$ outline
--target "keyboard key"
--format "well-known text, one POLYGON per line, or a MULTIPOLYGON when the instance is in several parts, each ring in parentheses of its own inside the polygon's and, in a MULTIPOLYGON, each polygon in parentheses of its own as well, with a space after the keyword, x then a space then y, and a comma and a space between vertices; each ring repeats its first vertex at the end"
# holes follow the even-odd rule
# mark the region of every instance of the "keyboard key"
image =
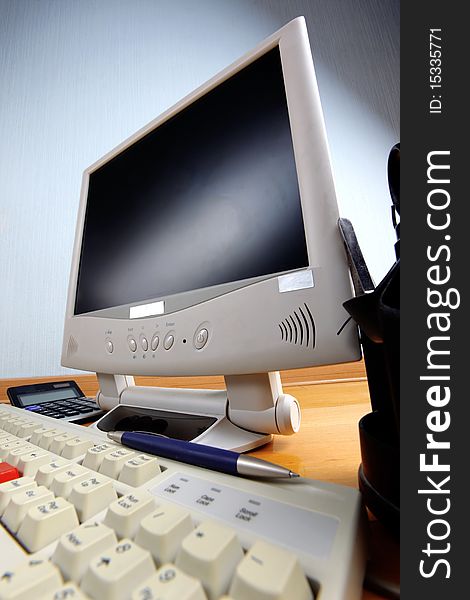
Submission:
POLYGON ((54 457, 54 455, 42 449, 38 448, 38 449, 31 451, 20 456, 18 462, 18 469, 26 476, 35 476, 39 467, 48 462, 54 457))
POLYGON ((39 427, 32 432, 30 440, 30 443, 34 444, 39 446, 39 441, 44 433, 52 431, 58 431, 57 435, 60 435, 60 431, 49 426, 41 426, 43 427, 39 427))
POLYGON ((10 530, 16 533, 20 526, 29 509, 40 504, 54 500, 54 494, 42 485, 34 488, 23 490, 12 496, 5 510, 2 520, 10 530))
POLYGON ((119 448, 105 455, 99 468, 99 472, 104 474, 114 479, 118 479, 119 475, 124 464, 131 458, 137 454, 133 451, 124 448, 119 448))
POLYGON ((200 582, 196 579, 186 574, 182 571, 172 564, 165 564, 153 575, 134 591, 132 595, 132 600, 208 600, 200 582))
POLYGON ((59 497, 51 501, 39 504, 29 510, 19 528, 18 533, 18 538, 25 547, 31 552, 35 552, 43 548, 54 541, 64 533, 79 525, 79 521, 74 506, 63 498, 59 497))
POLYGON ((0 598, 7 600, 24 600, 35 599, 44 594, 62 585, 62 579, 59 571, 55 565, 48 561, 31 559, 27 562, 22 564, 15 569, 0 573, 0 598))
POLYGON ((38 485, 43 485, 47 487, 50 487, 56 474, 62 472, 74 464, 65 458, 57 457, 52 460, 40 466, 37 471, 35 475, 35 479, 38 485))
POLYGON ((20 440, 15 437, 14 441, 10 441, 6 443, 0 444, 0 460, 5 461, 10 451, 14 449, 23 447, 29 443, 24 440, 20 440))
POLYGON ((30 490, 37 487, 37 484, 32 477, 20 477, 20 478, 5 482, 0 484, 0 516, 2 515, 9 502, 13 495, 17 494, 22 491, 30 490))
POLYGON ((130 597, 133 590, 144 580, 148 578, 156 571, 149 552, 139 547, 129 539, 124 539, 109 550, 101 553, 92 560, 81 582, 81 588, 95 600, 125 600, 130 597))
POLYGON ((32 433, 37 427, 37 422, 25 421, 19 428, 16 433, 16 436, 20 438, 24 438, 30 436, 32 433))
POLYGON ((160 467, 157 458, 143 454, 138 454, 125 462, 119 475, 118 480, 131 486, 138 487, 142 485, 160 473, 160 467))
POLYGON ((127 537, 134 538, 141 520, 155 508, 155 498, 145 490, 139 490, 130 493, 113 502, 109 507, 104 519, 104 523, 116 531, 117 537, 127 537))
POLYGON ((21 476, 15 466, 10 463, 6 462, 0 462, 0 483, 8 482, 15 479, 17 479, 21 476))
POLYGON ((141 520, 135 539, 136 543, 150 551, 157 565, 163 564, 167 562, 173 562, 180 546, 184 538, 191 533, 194 527, 189 513, 176 505, 166 504, 160 506, 141 520))
POLYGON ((53 491, 56 496, 61 496, 67 499, 69 496, 75 484, 86 479, 92 475, 92 474, 89 470, 78 464, 72 464, 70 467, 56 474, 50 487, 51 491, 53 491))
POLYGON ((112 547, 118 542, 114 531, 103 524, 98 522, 83 524, 69 532, 61 536, 55 551, 52 557, 52 561, 58 565, 67 580, 70 579, 78 583, 82 578, 91 560, 99 554, 112 547))
POLYGON ((86 453, 87 450, 95 444, 90 440, 79 438, 78 437, 71 440, 67 441, 61 453, 62 457, 70 459, 76 458, 86 453))
POLYGON ((13 422, 10 422, 8 429, 9 432, 16 436, 20 438, 23 438, 27 436, 21 436, 17 434, 21 431, 22 427, 28 423, 28 421, 24 419, 19 419, 13 422))
POLYGON ((37 449, 34 445, 26 443, 25 445, 14 448, 10 451, 4 461, 14 466, 17 466, 20 456, 29 452, 37 450, 37 449))
POLYGON ((21 418, 16 417, 9 420, 4 423, 4 430, 12 434, 13 435, 17 435, 14 433, 19 426, 25 421, 21 418))
POLYGON ((37 445, 45 450, 49 450, 51 445, 55 438, 61 435, 62 431, 58 429, 52 429, 43 433, 38 441, 37 445))
POLYGON ((298 600, 313 600, 313 595, 306 578, 295 555, 284 549, 262 541, 258 541, 252 547, 238 566, 229 593, 236 600, 257 600, 261 598, 268 600, 290 600, 294 598, 298 600))
POLYGON ((82 522, 96 515, 107 507, 117 499, 117 494, 113 486, 112 480, 100 474, 96 473, 80 482, 76 483, 73 487, 70 493, 69 500, 75 507, 80 520, 82 522))
POLYGON ((114 444, 107 443, 103 443, 94 446, 88 449, 82 463, 84 466, 95 471, 98 471, 103 460, 104 456, 120 448, 118 445, 114 444))
POLYGON ((60 455, 64 448, 66 443, 71 440, 77 437, 76 434, 67 433, 63 433, 55 437, 54 438, 50 446, 49 450, 55 454, 60 455))
POLYGON ((233 574, 237 565, 243 557, 243 551, 240 543, 234 531, 226 526, 210 521, 202 522, 190 535, 184 539, 176 559, 176 565, 188 574, 200 579, 209 600, 216 600, 223 594, 227 592, 233 574))

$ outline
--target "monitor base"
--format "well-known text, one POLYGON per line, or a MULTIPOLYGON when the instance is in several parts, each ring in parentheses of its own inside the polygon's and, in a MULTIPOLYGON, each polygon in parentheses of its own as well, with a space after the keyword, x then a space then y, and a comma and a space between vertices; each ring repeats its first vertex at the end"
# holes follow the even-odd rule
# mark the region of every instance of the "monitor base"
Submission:
POLYGON ((130 409, 143 409, 163 412, 172 424, 170 437, 185 439, 181 433, 186 420, 199 417, 209 417, 215 421, 201 433, 190 437, 190 441, 242 452, 251 450, 270 441, 273 433, 288 435, 295 433, 300 428, 300 406, 293 396, 283 393, 279 372, 257 374, 225 376, 227 390, 213 390, 178 388, 165 388, 150 386, 135 386, 132 377, 97 373, 100 389, 96 399, 101 408, 112 411, 94 425, 106 431, 115 429, 117 414, 111 415, 119 407, 130 409), (178 432, 178 419, 180 424, 178 432))
POLYGON ((225 415, 217 415, 197 414, 185 412, 178 412, 145 406, 119 404, 91 426, 105 432, 114 431, 147 431, 172 438, 226 449, 242 453, 249 451, 270 442, 274 438, 272 434, 257 433, 245 430, 231 423, 225 415))

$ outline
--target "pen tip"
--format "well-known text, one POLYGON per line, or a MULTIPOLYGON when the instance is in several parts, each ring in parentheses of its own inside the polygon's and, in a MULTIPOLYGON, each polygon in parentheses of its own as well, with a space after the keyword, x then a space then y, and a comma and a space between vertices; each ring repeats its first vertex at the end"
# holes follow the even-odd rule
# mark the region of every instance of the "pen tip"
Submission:
POLYGON ((107 437, 112 440, 120 443, 121 441, 122 433, 124 432, 114 431, 110 431, 108 432, 107 433, 107 437))
POLYGON ((300 477, 300 475, 291 471, 289 471, 289 477, 292 478, 296 478, 300 477))

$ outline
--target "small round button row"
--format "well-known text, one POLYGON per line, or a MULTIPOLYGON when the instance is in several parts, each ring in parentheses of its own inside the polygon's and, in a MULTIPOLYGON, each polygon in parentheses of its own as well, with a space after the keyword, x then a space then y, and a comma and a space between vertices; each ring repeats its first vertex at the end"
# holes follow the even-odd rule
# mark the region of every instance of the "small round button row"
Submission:
POLYGON ((166 350, 170 350, 173 345, 175 340, 174 335, 173 333, 168 333, 165 337, 163 343, 164 349, 166 350))
POLYGON ((151 340, 151 350, 154 351, 158 348, 159 342, 159 336, 158 334, 154 334, 151 340))
POLYGON ((147 351, 149 346, 147 338, 143 335, 141 337, 140 335, 140 340, 141 346, 144 351, 147 351))

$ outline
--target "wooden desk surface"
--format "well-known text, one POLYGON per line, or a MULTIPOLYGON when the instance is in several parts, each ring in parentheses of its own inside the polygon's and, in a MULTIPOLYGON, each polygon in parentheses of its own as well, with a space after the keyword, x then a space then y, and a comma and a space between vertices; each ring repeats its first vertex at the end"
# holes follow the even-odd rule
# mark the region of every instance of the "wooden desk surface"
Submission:
MULTIPOLYGON (((250 454, 283 465, 306 477, 357 487, 357 471, 361 460, 357 424, 360 418, 370 410, 368 390, 362 363, 318 369, 304 369, 281 374, 286 390, 300 401, 302 411, 302 423, 300 431, 293 436, 276 436, 272 442, 250 454)), ((387 579, 398 581, 399 565, 399 545, 379 523, 372 519, 370 525, 370 561, 372 570, 387 579)), ((156 385, 182 387, 199 387, 218 388, 223 387, 223 378, 186 378, 182 379, 158 378, 136 378, 136 383, 142 385, 156 385)), ((0 402, 7 402, 6 387, 53 379, 68 379, 65 377, 55 378, 0 380, 0 402)), ((72 376, 87 395, 95 395, 98 388, 96 377, 89 375, 72 376)), ((385 597, 365 590, 362 600, 378 600, 385 597)))

